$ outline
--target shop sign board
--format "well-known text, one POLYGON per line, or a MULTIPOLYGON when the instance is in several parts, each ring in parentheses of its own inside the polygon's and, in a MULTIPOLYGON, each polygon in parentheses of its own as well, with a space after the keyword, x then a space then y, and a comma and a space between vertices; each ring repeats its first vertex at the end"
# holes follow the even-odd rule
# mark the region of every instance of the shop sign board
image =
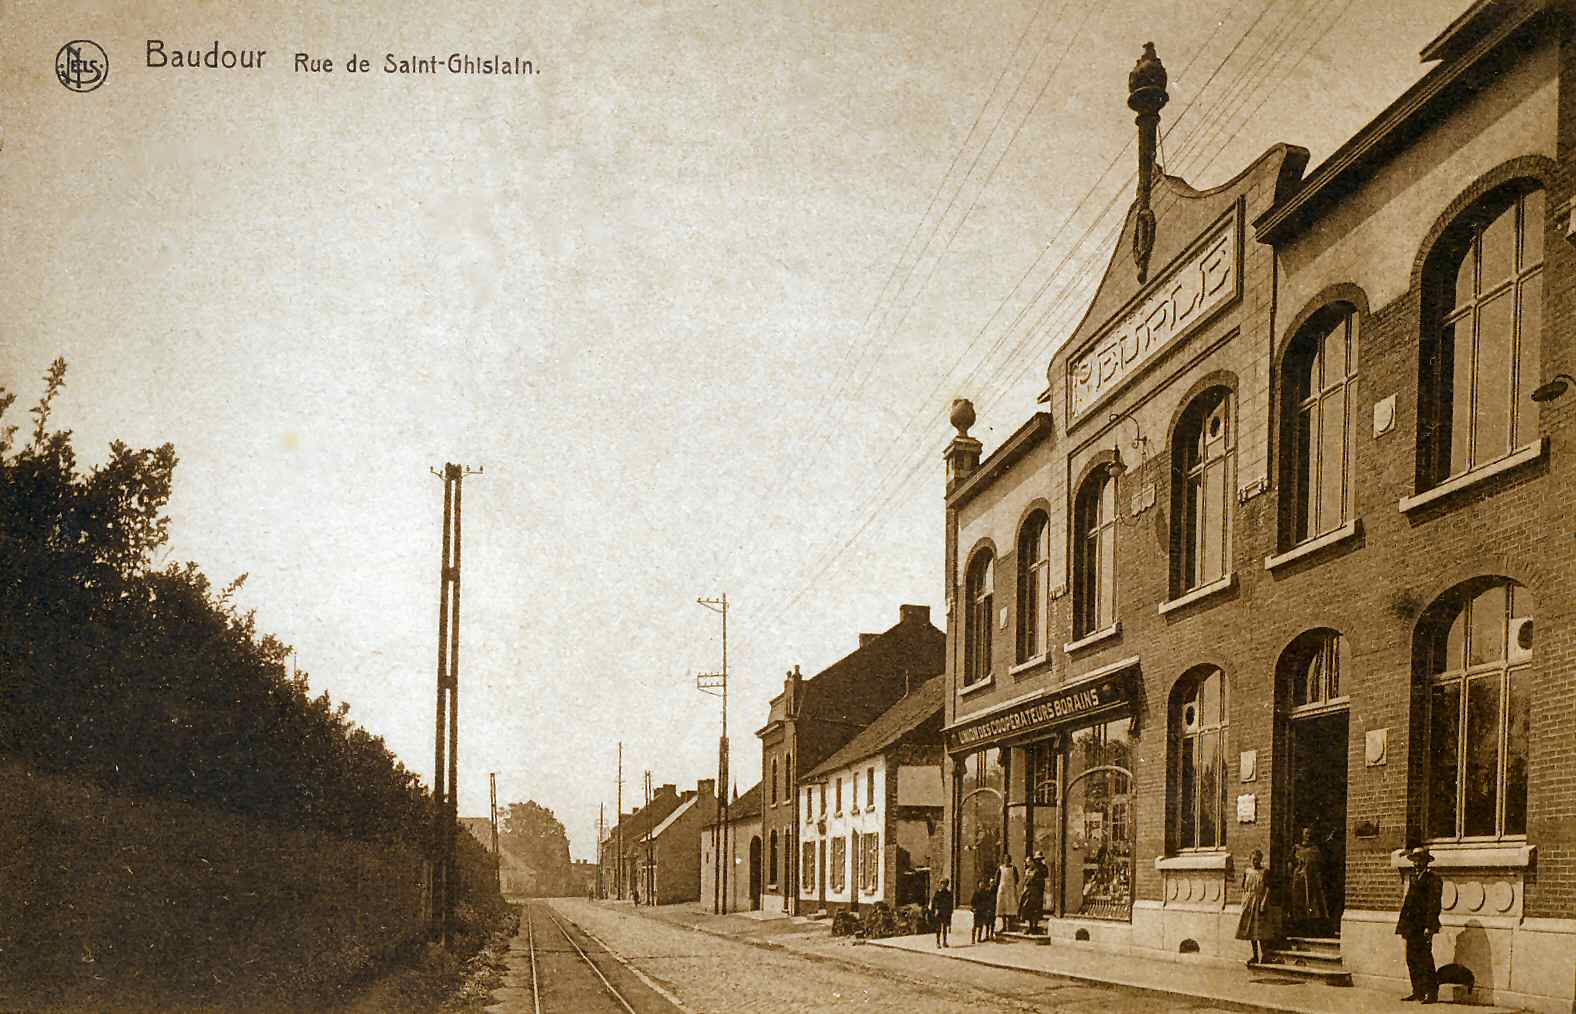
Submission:
POLYGON ((1065 724, 1075 723, 1131 704, 1134 698, 1133 680, 1136 670, 1131 669, 1104 678, 1046 693, 1001 711, 974 718, 965 718, 946 730, 948 750, 952 752, 1065 724))

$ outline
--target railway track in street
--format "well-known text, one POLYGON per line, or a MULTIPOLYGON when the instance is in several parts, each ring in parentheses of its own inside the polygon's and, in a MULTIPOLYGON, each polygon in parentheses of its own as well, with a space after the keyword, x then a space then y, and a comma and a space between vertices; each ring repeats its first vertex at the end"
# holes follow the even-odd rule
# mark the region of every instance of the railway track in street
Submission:
POLYGON ((533 1014, 667 1014, 681 1008, 648 983, 597 940, 578 927, 559 918, 549 905, 527 902, 524 915, 533 1014))

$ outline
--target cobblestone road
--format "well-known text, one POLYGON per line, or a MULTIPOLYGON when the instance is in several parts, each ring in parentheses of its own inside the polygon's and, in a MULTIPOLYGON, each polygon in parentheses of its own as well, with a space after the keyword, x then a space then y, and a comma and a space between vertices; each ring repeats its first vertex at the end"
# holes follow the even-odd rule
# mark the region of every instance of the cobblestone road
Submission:
POLYGON ((822 929, 793 938, 790 947, 782 946, 783 936, 747 942, 704 933, 620 906, 577 900, 554 900, 551 904, 561 914, 600 940, 626 963, 698 1014, 793 1014, 851 1009, 898 1014, 983 1014, 1032 1011, 1099 1012, 1105 1014, 1162 1014, 1175 1011, 1206 1012, 1222 1010, 1216 1005, 1112 987, 1101 987, 933 956, 853 944, 848 939, 833 939, 822 929))

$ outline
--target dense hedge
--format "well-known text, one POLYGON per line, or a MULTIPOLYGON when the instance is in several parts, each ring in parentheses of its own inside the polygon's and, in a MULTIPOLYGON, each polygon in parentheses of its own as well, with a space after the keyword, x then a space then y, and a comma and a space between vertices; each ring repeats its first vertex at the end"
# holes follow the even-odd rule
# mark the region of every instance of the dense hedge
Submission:
MULTIPOLYGON (((55 361, 25 439, 7 417, 16 397, 0 387, 0 780, 0 988, 36 993, 29 1009, 49 994, 153 983, 118 995, 114 1009, 125 1009, 129 996, 218 997, 248 1010, 266 998, 323 997, 421 942, 422 844, 431 838, 432 798, 383 743, 346 719, 347 706, 309 692, 307 676, 288 670, 289 648, 232 605, 242 579, 216 590, 194 564, 153 567, 154 553, 168 541, 167 504, 177 459, 172 446, 138 451, 116 442, 102 466, 79 469, 69 432, 50 429, 51 409, 64 384, 65 363, 55 361)), ((461 868, 459 906, 463 933, 503 919, 491 859, 467 834, 457 833, 461 868)))
POLYGON ((0 751, 48 771, 82 773, 120 791, 196 802, 363 839, 414 841, 429 833, 430 803, 416 776, 393 757, 382 741, 345 720, 348 706, 309 692, 307 675, 289 672, 290 647, 256 631, 252 614, 238 612, 231 600, 244 577, 216 591, 194 563, 154 569, 149 561, 169 537, 166 510, 176 458, 172 446, 137 451, 116 442, 103 466, 80 471, 68 432, 49 430, 50 409, 64 382, 64 362, 55 362, 45 395, 34 409, 31 439, 19 444, 5 417, 16 397, 0 388, 0 690, 0 751))

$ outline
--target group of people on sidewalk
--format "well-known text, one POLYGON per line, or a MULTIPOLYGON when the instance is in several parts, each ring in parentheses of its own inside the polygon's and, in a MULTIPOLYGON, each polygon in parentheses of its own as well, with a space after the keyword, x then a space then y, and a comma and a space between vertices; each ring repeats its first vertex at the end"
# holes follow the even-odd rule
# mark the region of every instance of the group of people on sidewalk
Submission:
MULTIPOLYGON (((1044 916, 1044 895, 1049 876, 1049 869, 1043 853, 1036 853, 1027 863, 1027 873, 1021 882, 1010 854, 1004 854, 1000 866, 992 877, 981 879, 970 901, 974 919, 971 943, 994 940, 998 918, 1004 931, 1021 919, 1031 933, 1039 933, 1039 922, 1044 916)), ((951 921, 956 904, 949 881, 944 879, 931 899, 929 909, 936 928, 936 946, 947 948, 951 921)))
MULTIPOLYGON (((1418 847, 1407 854, 1414 867, 1398 917, 1396 934, 1402 936, 1412 992, 1402 1000, 1437 1003, 1439 980, 1432 952, 1432 938, 1440 931, 1442 880, 1429 869, 1433 856, 1426 847, 1418 847)), ((1049 872, 1042 853, 1036 853, 1029 861, 1022 888, 1010 855, 1004 855, 995 876, 981 882, 970 899, 974 917, 972 943, 993 940, 998 917, 1005 931, 1020 917, 1034 933, 1043 914, 1043 896, 1049 872)), ((1262 850, 1254 849, 1242 877, 1242 910, 1235 937, 1252 943, 1251 967, 1265 961, 1265 944, 1282 937, 1281 917, 1271 902, 1270 887, 1262 850)), ((1317 848, 1306 829, 1294 856, 1292 903, 1302 922, 1310 912, 1324 913, 1324 893, 1317 848)), ((936 947, 947 947, 955 900, 948 880, 943 879, 930 901, 929 910, 936 928, 936 947)))

